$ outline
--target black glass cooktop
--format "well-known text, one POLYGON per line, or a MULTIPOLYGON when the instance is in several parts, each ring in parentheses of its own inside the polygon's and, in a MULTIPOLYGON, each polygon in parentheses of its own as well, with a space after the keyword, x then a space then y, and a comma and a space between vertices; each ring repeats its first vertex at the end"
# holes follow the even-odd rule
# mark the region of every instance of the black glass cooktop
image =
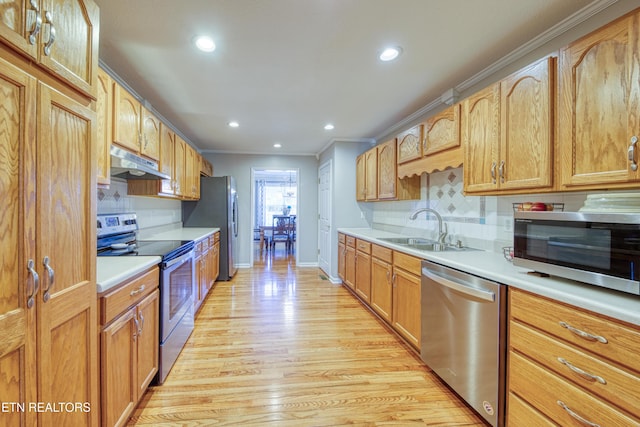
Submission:
POLYGON ((193 241, 178 240, 140 241, 134 243, 114 244, 110 247, 99 251, 97 256, 161 256, 164 261, 177 257, 193 249, 194 245, 193 241))

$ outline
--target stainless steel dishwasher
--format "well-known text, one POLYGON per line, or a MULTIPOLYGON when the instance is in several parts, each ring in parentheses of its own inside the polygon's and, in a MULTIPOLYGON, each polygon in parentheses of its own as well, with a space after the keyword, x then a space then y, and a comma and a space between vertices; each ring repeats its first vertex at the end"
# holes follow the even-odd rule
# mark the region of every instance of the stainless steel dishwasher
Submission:
POLYGON ((494 427, 504 426, 506 337, 506 286, 428 261, 422 261, 421 301, 421 359, 463 399, 494 427))

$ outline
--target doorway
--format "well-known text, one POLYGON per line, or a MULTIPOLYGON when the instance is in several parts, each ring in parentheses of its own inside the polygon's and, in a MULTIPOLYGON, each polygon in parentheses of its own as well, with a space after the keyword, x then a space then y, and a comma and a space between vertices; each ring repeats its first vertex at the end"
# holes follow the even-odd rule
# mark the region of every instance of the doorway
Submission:
POLYGON ((298 224, 298 179, 299 173, 297 169, 270 169, 252 168, 252 218, 253 238, 252 265, 257 257, 267 262, 275 257, 286 257, 297 262, 297 246, 299 241, 298 224), (285 225, 286 235, 282 236, 282 227, 283 221, 285 225), (278 235, 274 237, 274 229, 279 231, 278 235))

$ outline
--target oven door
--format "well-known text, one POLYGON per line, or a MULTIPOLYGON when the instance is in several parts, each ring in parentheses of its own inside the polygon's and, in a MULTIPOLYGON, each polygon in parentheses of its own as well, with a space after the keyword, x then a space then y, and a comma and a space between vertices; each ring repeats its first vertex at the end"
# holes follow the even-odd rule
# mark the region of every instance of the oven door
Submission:
POLYGON ((162 264, 162 273, 160 282, 161 292, 160 298, 161 300, 161 341, 164 342, 189 309, 193 304, 193 298, 192 293, 194 278, 194 263, 193 250, 179 257, 162 264))

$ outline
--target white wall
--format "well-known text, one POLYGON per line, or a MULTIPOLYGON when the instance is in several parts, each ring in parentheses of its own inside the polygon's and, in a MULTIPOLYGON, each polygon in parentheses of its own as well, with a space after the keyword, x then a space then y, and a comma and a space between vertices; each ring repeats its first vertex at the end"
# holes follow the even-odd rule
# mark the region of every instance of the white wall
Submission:
POLYGON ((205 152, 201 154, 212 163, 214 176, 222 176, 231 175, 235 177, 239 199, 239 258, 237 262, 241 266, 250 266, 253 247, 253 237, 251 205, 251 169, 298 169, 298 198, 297 235, 296 247, 298 266, 317 266, 318 232, 317 223, 318 201, 318 161, 315 156, 254 155, 244 154, 221 154, 205 152))

